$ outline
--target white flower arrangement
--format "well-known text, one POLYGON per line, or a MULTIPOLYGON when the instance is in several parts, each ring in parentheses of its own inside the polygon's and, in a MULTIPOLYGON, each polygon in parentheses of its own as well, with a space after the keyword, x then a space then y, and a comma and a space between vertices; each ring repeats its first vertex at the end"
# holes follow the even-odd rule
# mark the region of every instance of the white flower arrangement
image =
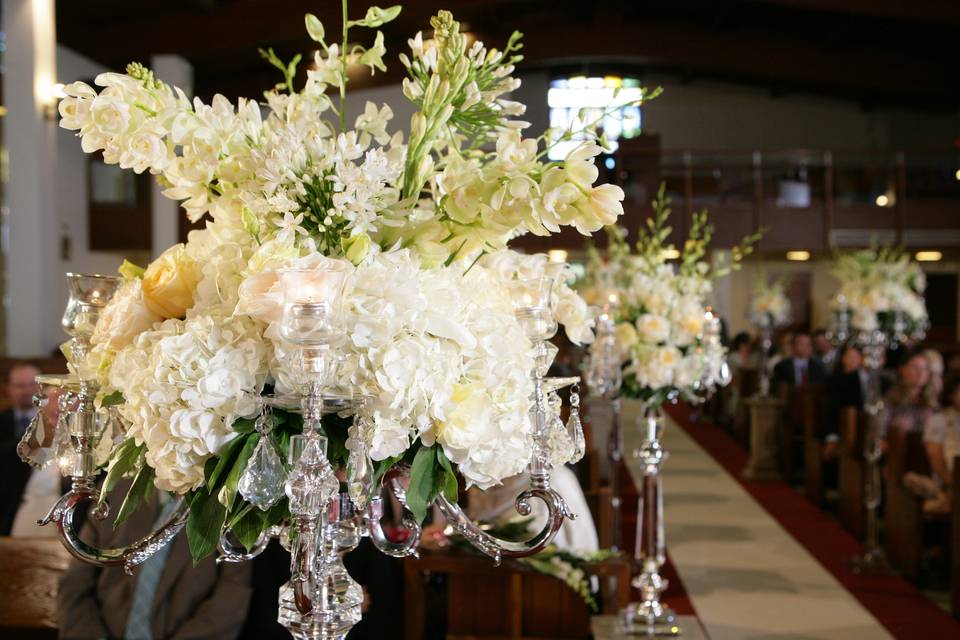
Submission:
POLYGON ((914 262, 906 251, 898 248, 880 247, 851 252, 838 255, 834 268, 834 274, 842 283, 832 302, 834 312, 848 316, 850 327, 858 331, 893 330, 910 334, 924 330, 928 320, 923 293, 926 287, 926 278, 918 263, 914 262))
MULTIPOLYGON (((290 388, 278 326, 283 292, 280 269, 334 269, 346 273, 344 325, 339 379, 372 400, 366 410, 373 425, 366 445, 379 473, 425 448, 436 447, 434 474, 452 474, 450 462, 468 484, 487 488, 521 471, 531 456, 531 346, 513 312, 514 280, 546 269, 546 256, 522 256, 506 247, 508 240, 526 233, 548 235, 570 225, 586 235, 616 221, 622 210, 623 191, 613 185, 595 185, 600 145, 593 134, 560 162, 545 162, 544 138, 523 138, 522 105, 506 98, 520 83, 512 75, 521 44, 516 33, 501 52, 469 41, 448 11, 432 18, 433 39, 417 34, 400 60, 409 72, 402 91, 418 107, 407 132, 391 131, 392 108, 369 103, 350 129, 345 121, 347 65, 354 62, 383 71, 383 35, 378 31, 371 46, 356 45, 358 28, 376 28, 396 17, 401 8, 372 8, 360 20, 344 20, 341 43, 327 43, 323 26, 312 14, 306 17, 307 30, 319 48, 302 89, 294 90, 298 58, 286 65, 269 50, 261 54, 283 72, 284 82, 264 94, 264 104, 241 98, 235 105, 218 94, 209 105, 161 82, 139 64, 95 78, 100 92, 81 82, 69 85, 59 106, 62 127, 77 131, 85 152, 101 152, 105 162, 154 175, 192 220, 207 223, 143 270, 126 262, 120 269, 127 281, 102 315, 90 356, 81 366, 101 381, 101 403, 116 406, 127 427, 127 439, 117 448, 110 466, 137 474, 142 491, 152 486, 181 494, 205 491, 220 498, 222 523, 246 517, 245 531, 256 533, 276 522, 286 508, 259 515, 237 495, 237 481, 260 435, 253 427, 262 393, 290 388)), ((554 290, 558 318, 576 344, 591 340, 592 317, 585 302, 562 281, 554 290)), ((345 464, 348 428, 333 416, 324 423, 333 464, 345 464)), ((300 417, 277 410, 271 434, 282 453, 300 417)), ((195 556, 210 552, 210 540, 195 549, 195 556)))
POLYGON ((594 250, 588 270, 588 282, 593 289, 602 291, 597 297, 613 293, 616 300, 615 335, 623 368, 623 392, 627 397, 638 398, 655 405, 676 397, 694 398, 696 393, 703 390, 703 380, 717 380, 723 361, 723 348, 704 341, 703 335, 709 309, 707 302, 712 290, 712 280, 738 268, 741 258, 751 252, 760 234, 753 234, 732 250, 732 262, 725 267, 711 268, 704 258, 713 231, 704 213, 695 215, 678 264, 671 263, 668 257, 676 254, 675 246, 666 242, 672 230, 666 223, 671 212, 662 186, 653 204, 654 214, 640 230, 636 253, 632 254, 621 230, 612 230, 609 235, 610 261, 604 262, 594 250))
POLYGON ((769 282, 765 274, 761 272, 756 277, 753 284, 749 313, 750 322, 756 326, 773 328, 787 324, 791 318, 791 307, 790 302, 785 293, 785 283, 782 278, 769 282))

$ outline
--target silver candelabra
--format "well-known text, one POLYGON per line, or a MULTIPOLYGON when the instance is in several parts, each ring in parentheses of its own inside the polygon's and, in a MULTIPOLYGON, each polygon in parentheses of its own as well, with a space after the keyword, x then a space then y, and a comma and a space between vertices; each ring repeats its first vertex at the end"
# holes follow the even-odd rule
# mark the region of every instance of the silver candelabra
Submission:
MULTIPOLYGON (((348 575, 341 558, 366 536, 381 552, 398 558, 417 554, 421 527, 406 505, 404 482, 411 470, 402 464, 391 468, 375 486, 367 446, 373 425, 367 417, 367 400, 337 386, 338 343, 343 337, 341 305, 343 273, 314 271, 310 273, 280 273, 306 285, 286 288, 281 333, 287 345, 283 354, 297 390, 291 395, 261 396, 264 413, 255 426, 261 436, 239 483, 239 491, 254 508, 267 508, 285 494, 291 519, 264 531, 250 549, 235 544, 233 534, 226 524, 220 534, 218 562, 251 561, 275 537, 291 552, 291 579, 281 588, 279 621, 298 639, 342 639, 361 618, 362 588, 348 575), (345 471, 345 492, 327 456, 323 417, 332 413, 352 417, 351 436, 353 443, 345 471), (303 433, 291 437, 287 465, 281 462, 269 435, 272 421, 264 419, 274 407, 303 414, 303 433), (403 508, 402 523, 408 534, 403 542, 390 541, 382 527, 383 507, 381 488, 391 492, 403 508)), ((46 425, 40 410, 17 449, 26 462, 39 467, 56 461, 63 473, 71 478, 71 488, 39 523, 56 523, 64 546, 78 559, 100 567, 123 566, 128 573, 180 533, 190 514, 183 498, 165 524, 127 547, 100 549, 80 540, 75 512, 83 503, 94 503, 93 518, 104 519, 110 508, 96 484, 101 464, 95 454, 123 441, 123 424, 110 408, 96 406, 97 374, 85 365, 98 317, 121 283, 118 278, 68 273, 70 297, 62 324, 71 337, 69 355, 73 375, 39 377, 45 389, 56 388, 62 413, 57 426, 46 425)), ((534 498, 543 501, 548 514, 544 527, 524 542, 498 539, 469 519, 458 504, 441 495, 435 503, 453 529, 498 563, 502 557, 523 557, 538 553, 551 542, 565 519, 575 517, 550 483, 558 429, 564 429, 575 451, 582 455, 583 437, 576 411, 572 409, 571 427, 564 427, 554 403, 557 388, 578 382, 578 378, 556 379, 545 377, 556 349, 547 342, 557 331, 552 287, 558 273, 535 281, 519 283, 525 292, 516 302, 516 315, 534 346, 533 395, 532 401, 533 451, 528 467, 530 487, 516 498, 516 509, 522 515, 530 515, 534 498)), ((34 401, 41 410, 47 398, 39 393, 34 401)))

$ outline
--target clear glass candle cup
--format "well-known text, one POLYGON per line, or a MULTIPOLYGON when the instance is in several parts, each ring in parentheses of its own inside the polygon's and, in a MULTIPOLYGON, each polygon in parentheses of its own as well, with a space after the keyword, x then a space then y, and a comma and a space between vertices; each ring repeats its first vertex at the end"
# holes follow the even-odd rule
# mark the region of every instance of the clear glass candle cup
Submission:
POLYGON ((558 326, 554 311, 555 305, 553 294, 556 278, 549 275, 547 276, 517 280, 512 283, 514 291, 513 300, 516 315, 528 338, 535 342, 547 340, 556 334, 558 326))
POLYGON ((88 274, 66 273, 69 287, 69 299, 62 320, 62 326, 65 332, 72 337, 89 338, 93 333, 101 311, 113 297, 122 282, 121 278, 94 274, 88 274))

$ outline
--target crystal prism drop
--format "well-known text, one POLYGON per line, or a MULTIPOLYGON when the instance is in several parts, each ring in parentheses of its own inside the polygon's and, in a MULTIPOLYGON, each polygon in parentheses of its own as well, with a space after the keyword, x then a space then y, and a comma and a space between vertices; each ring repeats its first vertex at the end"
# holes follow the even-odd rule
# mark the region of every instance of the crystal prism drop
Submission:
POLYGON ((58 419, 54 434, 52 448, 61 476, 72 476, 77 469, 77 455, 70 436, 69 423, 66 414, 61 413, 58 419))
POLYGON ((23 436, 17 446, 17 453, 21 460, 33 467, 39 469, 45 467, 53 460, 55 453, 52 448, 53 442, 52 438, 53 434, 49 429, 42 410, 38 410, 31 420, 23 436))
POLYGON ((332 496, 339 491, 339 483, 324 453, 325 438, 307 436, 301 453, 286 481, 285 492, 289 500, 291 514, 319 516, 332 496))
POLYGON ((262 511, 266 511, 284 495, 284 485, 287 475, 286 470, 276 449, 269 435, 263 435, 256 446, 240 479, 238 489, 242 497, 262 511))
POLYGON ((570 414, 566 427, 568 433, 573 442, 573 451, 572 456, 569 462, 577 462, 584 456, 586 448, 585 438, 582 425, 578 411, 573 410, 570 414))
POLYGON ((360 447, 359 449, 351 452, 348 460, 347 477, 347 485, 350 498, 356 507, 361 510, 365 508, 372 491, 372 465, 364 447, 360 447))

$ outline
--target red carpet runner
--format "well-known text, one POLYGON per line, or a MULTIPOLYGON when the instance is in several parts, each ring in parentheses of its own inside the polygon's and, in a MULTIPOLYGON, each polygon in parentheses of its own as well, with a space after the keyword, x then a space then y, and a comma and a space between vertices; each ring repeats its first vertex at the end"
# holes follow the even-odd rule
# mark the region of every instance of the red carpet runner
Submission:
POLYGON ((685 431, 740 483, 748 493, 810 553, 896 638, 926 640, 960 638, 960 624, 922 595, 913 585, 902 579, 894 577, 861 577, 851 572, 844 564, 844 559, 863 552, 862 546, 843 530, 835 519, 818 509, 785 482, 753 482, 744 480, 740 474, 747 463, 747 453, 725 432, 710 423, 690 421, 687 406, 668 407, 668 413, 685 431))

